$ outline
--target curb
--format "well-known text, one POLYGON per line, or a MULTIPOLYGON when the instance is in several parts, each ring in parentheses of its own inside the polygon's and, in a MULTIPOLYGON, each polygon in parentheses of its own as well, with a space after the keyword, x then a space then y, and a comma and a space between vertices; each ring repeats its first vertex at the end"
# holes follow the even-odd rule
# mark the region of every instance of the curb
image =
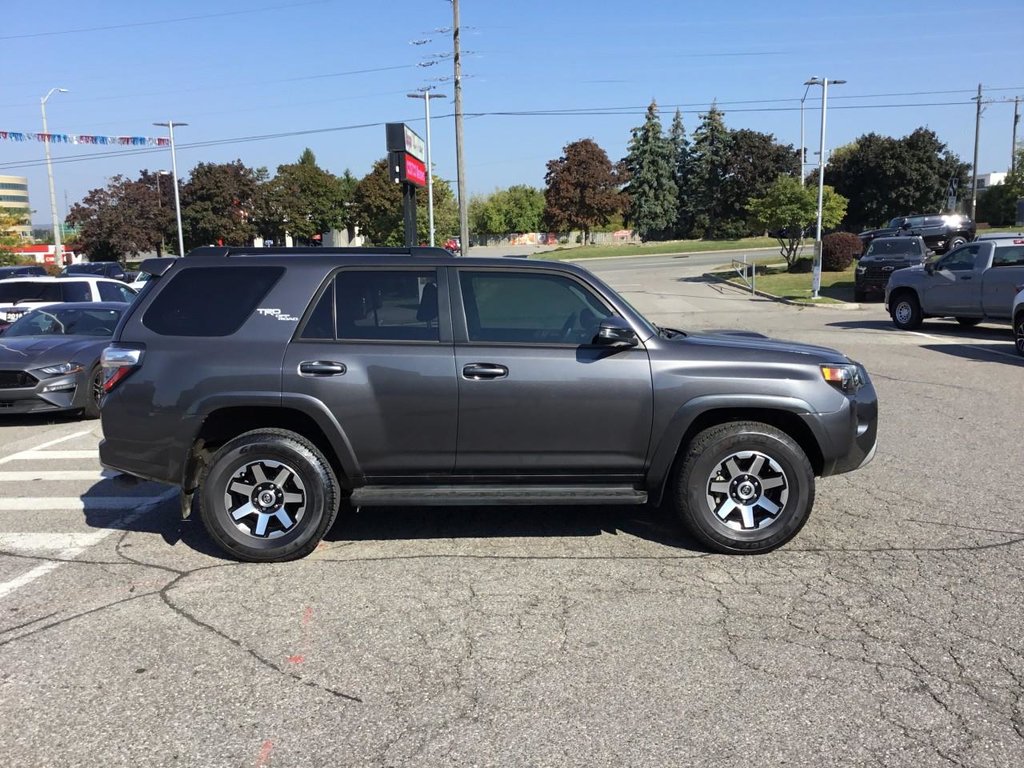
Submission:
POLYGON ((756 289, 752 291, 711 273, 705 273, 701 276, 714 281, 737 289, 744 293, 748 293, 783 304, 804 308, 827 309, 834 309, 842 311, 860 310, 861 304, 853 302, 845 302, 833 304, 815 304, 787 299, 756 289))

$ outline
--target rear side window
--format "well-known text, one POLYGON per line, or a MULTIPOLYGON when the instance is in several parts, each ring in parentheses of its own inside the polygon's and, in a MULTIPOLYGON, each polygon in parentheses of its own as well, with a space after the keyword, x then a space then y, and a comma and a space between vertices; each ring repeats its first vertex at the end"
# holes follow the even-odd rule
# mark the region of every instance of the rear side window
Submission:
POLYGON ((1020 266, 1024 266, 1024 245, 1017 245, 1005 247, 996 247, 993 258, 992 267, 1020 266))
POLYGON ((84 281, 69 281, 61 284, 63 299, 66 302, 91 302, 93 298, 89 283, 84 281))
POLYGON ((19 301, 58 302, 62 301, 60 284, 56 282, 27 282, 0 283, 0 302, 11 303, 19 301))
MULTIPOLYGON (((434 341, 440 340, 438 317, 438 294, 435 270, 398 271, 392 270, 358 271, 339 272, 334 283, 336 334, 338 339, 347 340, 434 341)), ((321 324, 327 313, 317 306, 311 319, 321 324)))
POLYGON ((145 313, 142 324, 159 335, 195 337, 222 337, 235 333, 249 317, 284 272, 284 267, 240 266, 224 267, 203 267, 187 268, 174 275, 162 288, 145 313))

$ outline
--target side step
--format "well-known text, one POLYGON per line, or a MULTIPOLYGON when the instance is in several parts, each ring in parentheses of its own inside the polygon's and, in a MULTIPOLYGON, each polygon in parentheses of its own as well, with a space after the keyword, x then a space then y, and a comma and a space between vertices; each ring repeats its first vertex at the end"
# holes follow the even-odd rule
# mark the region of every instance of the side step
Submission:
POLYGON ((351 506, 413 506, 516 505, 640 505, 647 502, 647 492, 628 486, 601 485, 597 486, 505 485, 416 485, 412 486, 366 486, 354 490, 351 497, 351 506))

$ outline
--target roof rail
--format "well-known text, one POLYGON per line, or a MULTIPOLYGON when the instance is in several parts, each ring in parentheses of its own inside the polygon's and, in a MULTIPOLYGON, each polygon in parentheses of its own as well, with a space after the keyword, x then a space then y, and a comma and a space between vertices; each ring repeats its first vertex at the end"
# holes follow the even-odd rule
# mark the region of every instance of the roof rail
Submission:
POLYGON ((405 255, 427 257, 448 257, 452 255, 446 250, 438 247, 335 247, 272 247, 204 246, 192 249, 186 254, 186 258, 203 256, 210 257, 277 255, 355 255, 366 254, 389 255, 405 255))

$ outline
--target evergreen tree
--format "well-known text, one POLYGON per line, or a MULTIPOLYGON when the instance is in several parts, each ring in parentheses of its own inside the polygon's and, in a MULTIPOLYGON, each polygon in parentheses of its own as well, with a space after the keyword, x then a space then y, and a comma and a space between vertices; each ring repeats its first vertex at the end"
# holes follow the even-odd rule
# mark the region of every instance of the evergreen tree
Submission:
POLYGON ((708 240, 716 236, 723 220, 723 195, 728 169, 730 135, 724 123, 724 114, 714 102, 707 113, 701 116, 701 122, 694 133, 692 159, 692 198, 694 202, 694 229, 708 240))
POLYGON ((677 190, 677 212, 674 230, 677 237, 688 237, 693 229, 694 208, 692 170, 692 153, 690 143, 687 137, 681 113, 677 107, 670 129, 668 139, 672 149, 674 168, 674 179, 677 190))
POLYGON ((644 125, 632 129, 627 155, 623 162, 628 173, 629 180, 624 189, 629 201, 625 219, 627 223, 634 227, 643 240, 664 238, 674 225, 678 215, 678 195, 674 174, 674 155, 672 143, 664 136, 656 102, 652 101, 648 108, 644 125))

